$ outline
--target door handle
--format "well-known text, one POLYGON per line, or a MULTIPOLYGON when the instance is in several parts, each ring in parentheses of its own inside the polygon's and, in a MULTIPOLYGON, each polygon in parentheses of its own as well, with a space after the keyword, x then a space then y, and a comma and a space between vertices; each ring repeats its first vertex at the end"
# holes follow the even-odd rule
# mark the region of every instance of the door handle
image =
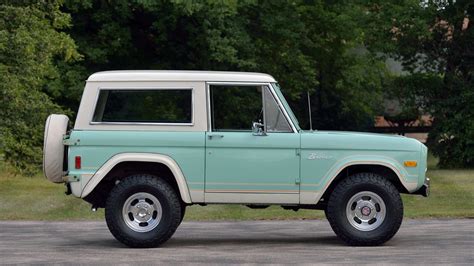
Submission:
POLYGON ((210 140, 213 139, 220 139, 224 137, 224 135, 216 134, 212 134, 214 135, 208 135, 208 137, 210 140))

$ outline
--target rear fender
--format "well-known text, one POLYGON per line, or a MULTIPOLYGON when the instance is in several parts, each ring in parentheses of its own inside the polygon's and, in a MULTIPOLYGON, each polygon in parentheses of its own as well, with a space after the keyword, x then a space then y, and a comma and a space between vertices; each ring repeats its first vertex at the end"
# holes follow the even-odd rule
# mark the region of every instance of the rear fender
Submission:
POLYGON ((166 155, 153 153, 122 153, 116 155, 112 157, 104 164, 99 168, 83 188, 82 192, 80 197, 83 198, 90 194, 97 186, 108 173, 118 164, 124 162, 151 162, 160 163, 166 165, 171 171, 175 179, 178 186, 181 198, 185 203, 191 203, 191 199, 188 186, 186 182, 185 178, 180 168, 176 162, 170 157, 166 155))

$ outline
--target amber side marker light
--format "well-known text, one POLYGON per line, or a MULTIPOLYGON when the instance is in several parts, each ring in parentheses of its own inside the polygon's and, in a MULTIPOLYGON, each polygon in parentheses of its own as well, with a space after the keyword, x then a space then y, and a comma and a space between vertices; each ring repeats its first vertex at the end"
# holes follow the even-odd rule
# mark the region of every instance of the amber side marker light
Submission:
POLYGON ((405 161, 404 164, 405 167, 416 167, 417 165, 417 161, 405 161))

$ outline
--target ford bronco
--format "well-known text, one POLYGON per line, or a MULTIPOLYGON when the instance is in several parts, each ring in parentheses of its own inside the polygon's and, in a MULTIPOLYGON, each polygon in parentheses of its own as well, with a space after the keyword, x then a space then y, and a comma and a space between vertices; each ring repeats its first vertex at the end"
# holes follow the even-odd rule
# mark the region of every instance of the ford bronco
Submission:
POLYGON ((302 130, 274 78, 266 74, 235 72, 185 71, 108 71, 93 74, 88 78, 73 128, 68 128, 69 120, 67 116, 54 114, 48 117, 45 129, 43 167, 45 176, 53 182, 66 184, 66 194, 72 194, 92 204, 92 209, 105 208, 105 217, 108 227, 115 238, 129 247, 156 247, 168 240, 182 221, 187 206, 195 204, 241 204, 253 208, 264 208, 270 205, 279 205, 288 210, 309 209, 323 209, 336 235, 350 245, 379 245, 393 237, 400 227, 403 216, 403 206, 400 193, 429 195, 429 180, 425 175, 427 167, 427 147, 417 140, 399 136, 364 133, 310 130, 302 130))

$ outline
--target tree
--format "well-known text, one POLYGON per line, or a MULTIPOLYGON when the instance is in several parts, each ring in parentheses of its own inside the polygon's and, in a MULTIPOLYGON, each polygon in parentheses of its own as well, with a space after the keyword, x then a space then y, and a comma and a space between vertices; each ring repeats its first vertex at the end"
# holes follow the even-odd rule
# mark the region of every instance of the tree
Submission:
POLYGON ((357 51, 363 44, 364 29, 354 9, 361 10, 357 6, 341 3, 329 4, 322 1, 187 1, 181 0, 156 2, 150 1, 116 1, 112 4, 106 1, 66 1, 65 11, 72 14, 73 24, 70 33, 77 42, 81 53, 86 57, 80 64, 86 76, 94 71, 116 69, 172 69, 253 71, 269 73, 281 82, 284 93, 288 96, 304 127, 308 128, 306 97, 300 97, 308 91, 312 91, 314 125, 319 129, 353 129, 364 130, 373 125, 373 114, 382 106, 381 93, 385 74, 383 62, 370 52, 361 53, 357 51))
POLYGON ((369 26, 374 30, 369 47, 386 53, 395 57, 402 62, 408 75, 402 78, 402 84, 406 85, 405 95, 417 100, 411 102, 429 113, 434 117, 433 128, 429 135, 428 143, 433 153, 440 158, 439 165, 443 167, 474 167, 474 85, 473 81, 474 61, 474 28, 472 18, 474 7, 472 1, 461 0, 457 1, 371 1, 366 11, 369 26))
POLYGON ((368 30, 363 19, 365 4, 315 0, 275 1, 241 0, 222 1, 208 0, 202 1, 168 0, 159 1, 141 0, 128 1, 66 0, 62 6, 60 0, 52 1, 25 1, 18 4, 12 1, 2 5, 0 50, 2 55, 3 87, 3 99, 6 119, 2 125, 2 135, 6 136, 3 149, 8 159, 23 168, 30 162, 37 166, 41 155, 42 124, 47 114, 54 111, 67 110, 73 119, 78 106, 85 78, 93 72, 118 69, 169 69, 250 71, 270 73, 279 81, 304 129, 308 126, 306 96, 308 90, 311 94, 315 129, 338 129, 365 130, 373 125, 373 116, 382 106, 382 93, 387 75, 382 59, 377 56, 377 51, 364 49, 368 30), (27 105, 11 99, 30 99, 27 105), (81 62, 78 52, 84 56, 81 62), (22 126, 15 125, 21 120, 22 126))
POLYGON ((69 16, 59 11, 60 1, 47 2, 25 1, 19 4, 15 1, 7 2, 0 5, 0 109, 0 147, 6 159, 24 173, 30 174, 36 171, 41 163, 42 153, 41 149, 43 138, 44 122, 49 113, 64 111, 48 97, 51 81, 57 78, 59 74, 55 61, 71 61, 79 58, 74 42, 69 36, 59 31, 69 25, 70 20, 69 16))

